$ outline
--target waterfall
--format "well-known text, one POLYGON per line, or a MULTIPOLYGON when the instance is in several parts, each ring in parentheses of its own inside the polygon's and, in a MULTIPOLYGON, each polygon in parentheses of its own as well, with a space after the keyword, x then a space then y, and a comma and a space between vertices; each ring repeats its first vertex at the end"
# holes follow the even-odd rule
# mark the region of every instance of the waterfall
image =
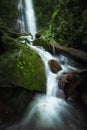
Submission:
POLYGON ((60 98, 56 97, 56 91, 60 91, 58 87, 58 80, 56 79, 58 75, 59 75, 66 69, 64 68, 63 70, 56 74, 53 74, 50 69, 48 65, 48 61, 52 59, 57 60, 58 57, 56 58, 53 56, 48 52, 45 49, 31 45, 27 44, 27 45, 35 50, 40 56, 43 61, 45 66, 45 70, 47 79, 47 86, 46 84, 47 90, 46 95, 36 95, 31 103, 31 104, 28 108, 23 118, 20 123, 16 124, 15 125, 8 128, 7 130, 59 130, 77 130, 79 127, 79 130, 81 130, 78 122, 79 118, 77 115, 77 111, 72 107, 62 98, 60 98))
POLYGON ((48 63, 48 61, 52 59, 56 60, 58 60, 54 57, 48 52, 42 48, 42 49, 35 46, 29 45, 30 46, 38 53, 43 61, 45 66, 45 71, 47 80, 46 89, 47 87, 46 95, 49 96, 56 96, 56 89, 58 89, 58 81, 56 77, 57 77, 57 74, 53 74, 50 69, 48 63))
POLYGON ((34 11, 33 4, 32 0, 25 0, 25 11, 26 21, 28 29, 28 33, 29 32, 33 35, 35 35, 37 31, 36 24, 36 20, 34 11))
POLYGON ((23 0, 19 0, 18 7, 19 15, 20 15, 19 19, 17 19, 18 28, 22 34, 23 33, 25 32, 25 22, 24 15, 23 11, 24 13, 23 9, 24 11, 23 4, 23 0))
MULTIPOLYGON (((73 110, 75 109, 69 105, 64 99, 56 97, 56 91, 60 91, 58 87, 58 82, 57 78, 63 71, 68 70, 68 64, 67 67, 65 66, 66 62, 65 60, 68 60, 64 57, 62 57, 64 61, 65 64, 63 65, 61 64, 62 69, 63 70, 56 74, 54 74, 52 73, 49 67, 48 62, 49 60, 53 59, 57 61, 60 61, 60 57, 56 57, 52 56, 49 52, 45 51, 45 49, 31 45, 27 44, 27 45, 35 50, 40 56, 43 62, 44 62, 46 75, 47 79, 47 83, 46 87, 47 89, 46 94, 40 95, 36 95, 34 99, 29 107, 26 112, 23 118, 20 122, 20 123, 14 125, 6 129, 7 130, 78 130, 76 129, 83 130, 81 129, 80 128, 80 124, 78 123, 79 118, 77 115, 77 111, 73 110)), ((25 0, 26 12, 25 11, 27 22, 28 28, 30 33, 33 35, 37 32, 36 31, 35 17, 32 2, 31 0, 25 0)), ((73 68, 72 66, 71 68, 73 68)))
POLYGON ((22 1, 24 0, 19 0, 18 7, 19 12, 20 16, 18 20, 17 19, 18 27, 20 30, 20 32, 23 32, 21 33, 26 32, 30 33, 34 36, 36 34, 37 30, 36 23, 36 19, 33 6, 33 1, 31 0, 26 0, 22 1))

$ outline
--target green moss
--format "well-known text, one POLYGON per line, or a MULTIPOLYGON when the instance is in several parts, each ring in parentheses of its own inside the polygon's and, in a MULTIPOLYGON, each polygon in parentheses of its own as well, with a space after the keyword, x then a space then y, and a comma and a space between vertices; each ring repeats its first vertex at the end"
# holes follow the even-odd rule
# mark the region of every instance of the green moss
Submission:
POLYGON ((57 42, 62 45, 68 46, 81 49, 85 51, 86 51, 87 46, 86 45, 87 37, 86 33, 87 34, 87 5, 85 4, 85 0, 83 0, 83 2, 80 0, 71 0, 63 1, 59 0, 55 10, 53 14, 52 13, 52 17, 50 25, 50 29, 51 37, 57 42))
POLYGON ((38 23, 37 23, 40 29, 41 28, 45 28, 46 29, 49 25, 51 18, 51 16, 55 8, 55 6, 57 2, 57 0, 50 0, 46 1, 42 0, 41 1, 39 0, 35 0, 33 1, 34 3, 34 7, 36 15, 36 16, 38 23))
POLYGON ((46 81, 45 76, 44 65, 39 56, 35 51, 25 45, 21 43, 22 44, 18 44, 18 47, 20 48, 15 49, 15 46, 13 50, 14 51, 8 51, 4 53, 4 54, 0 56, 0 86, 6 87, 17 86, 29 89, 30 90, 38 90, 45 91, 45 83, 46 81))
POLYGON ((39 27, 40 30, 46 30, 42 32, 46 32, 43 34, 48 37, 48 31, 49 33, 49 39, 51 38, 53 40, 57 43, 64 46, 67 46, 83 50, 83 51, 87 51, 87 5, 85 0, 81 1, 83 0, 48 0, 47 2, 43 0, 39 1, 39 0, 34 0, 35 10, 39 27))
POLYGON ((49 43, 49 40, 48 39, 38 38, 39 39, 35 39, 33 42, 34 45, 36 46, 40 46, 44 48, 45 49, 50 52, 51 51, 51 47, 49 43))
POLYGON ((20 42, 20 38, 17 37, 20 36, 15 34, 17 33, 9 31, 8 28, 2 27, 0 28, 1 30, 1 47, 0 54, 1 52, 0 59, 0 86, 5 87, 17 86, 26 88, 32 90, 38 90, 45 91, 45 83, 46 81, 45 76, 44 65, 41 59, 37 53, 29 47, 26 45, 20 42))
POLYGON ((7 51, 13 51, 13 50, 18 48, 18 41, 19 43, 18 39, 20 35, 20 34, 13 31, 4 26, 0 26, 0 52, 1 54, 7 51))

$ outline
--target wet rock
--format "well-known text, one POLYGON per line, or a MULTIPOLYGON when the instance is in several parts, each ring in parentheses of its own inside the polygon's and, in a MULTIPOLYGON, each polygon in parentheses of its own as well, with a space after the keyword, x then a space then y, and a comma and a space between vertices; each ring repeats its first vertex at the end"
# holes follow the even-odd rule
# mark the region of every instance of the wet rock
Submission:
POLYGON ((48 63, 52 72, 55 73, 56 73, 62 69, 60 65, 59 65, 57 61, 52 59, 53 60, 49 60, 48 63))
MULTIPOLYGON (((45 84, 46 80, 44 68, 44 65, 40 57, 39 56, 34 50, 27 46, 19 42, 16 44, 14 41, 15 46, 11 45, 12 47, 13 48, 9 47, 8 46, 9 54, 8 51, 5 51, 0 57, 0 86, 5 87, 9 87, 16 86, 25 88, 31 90, 38 90, 45 91, 45 84), (37 72, 36 70, 37 67, 37 72), (18 47, 15 47, 16 46, 18 47)), ((10 47, 9 43, 10 44, 8 39, 8 44, 10 47)))
POLYGON ((69 47, 59 46, 61 45, 56 44, 52 45, 51 43, 51 46, 54 46, 56 54, 59 54, 60 53, 65 56, 69 57, 73 59, 77 62, 81 64, 83 64, 83 66, 87 66, 87 53, 80 50, 69 47))
POLYGON ((49 52, 53 51, 52 50, 51 46, 50 45, 48 40, 40 37, 41 38, 37 38, 33 41, 33 45, 37 46, 41 46, 42 47, 49 52))
POLYGON ((59 88, 63 90, 66 96, 66 98, 67 98, 72 95, 75 90, 76 92, 77 87, 79 87, 83 80, 81 76, 80 77, 79 73, 73 72, 64 72, 57 78, 59 81, 58 85, 59 87, 59 88))
POLYGON ((60 88, 58 91, 57 89, 56 96, 59 98, 65 99, 66 97, 64 93, 60 88))
POLYGON ((41 37, 40 33, 36 33, 35 36, 35 38, 40 38, 41 37))

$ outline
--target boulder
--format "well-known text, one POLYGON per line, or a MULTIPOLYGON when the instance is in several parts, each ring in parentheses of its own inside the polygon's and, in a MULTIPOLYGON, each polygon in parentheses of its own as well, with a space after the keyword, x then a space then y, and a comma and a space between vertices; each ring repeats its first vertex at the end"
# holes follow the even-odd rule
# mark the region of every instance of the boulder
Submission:
POLYGON ((81 90, 81 94, 82 93, 81 89, 83 88, 81 87, 83 82, 84 82, 83 73, 82 75, 83 71, 82 72, 80 71, 78 72, 65 72, 61 73, 61 75, 57 77, 57 78, 59 82, 58 83, 59 89, 63 90, 66 96, 66 98, 67 98, 75 93, 77 93, 77 96, 78 94, 81 90))
POLYGON ((52 72, 55 73, 56 73, 62 69, 61 67, 56 60, 52 59, 48 61, 48 63, 52 72))
POLYGON ((40 38, 41 36, 41 34, 40 33, 36 33, 35 36, 35 38, 40 38))
POLYGON ((33 45, 37 46, 41 46, 42 47, 49 52, 51 52, 52 49, 50 44, 48 40, 43 38, 37 38, 33 41, 33 45))
MULTIPOLYGON (((46 80, 44 68, 44 65, 41 59, 37 53, 32 49, 26 45, 22 43, 21 44, 18 40, 18 44, 16 41, 15 46, 12 46, 12 50, 10 45, 10 51, 9 49, 6 51, 1 55, 0 56, 0 87, 11 87, 16 86, 25 88, 31 90, 36 90, 45 92, 45 86, 46 80), (18 47, 15 47, 16 46, 18 47)), ((9 46, 9 41, 8 44, 9 46)), ((14 41, 15 43, 15 40, 14 41)))

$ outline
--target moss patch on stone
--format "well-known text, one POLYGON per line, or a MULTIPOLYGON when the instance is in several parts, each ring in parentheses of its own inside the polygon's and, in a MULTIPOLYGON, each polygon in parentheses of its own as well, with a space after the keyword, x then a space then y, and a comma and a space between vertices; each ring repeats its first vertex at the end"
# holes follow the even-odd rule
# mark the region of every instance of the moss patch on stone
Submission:
POLYGON ((51 52, 51 47, 48 39, 40 38, 38 38, 34 40, 33 43, 35 46, 40 46, 47 50, 47 51, 51 52))
POLYGON ((46 80, 45 76, 44 65, 39 56, 36 52, 26 45, 21 43, 19 43, 16 45, 17 47, 9 51, 7 51, 1 55, 0 56, 0 86, 5 87, 10 87, 14 85, 15 86, 17 86, 29 89, 30 90, 36 90, 45 91, 45 86, 46 80))

